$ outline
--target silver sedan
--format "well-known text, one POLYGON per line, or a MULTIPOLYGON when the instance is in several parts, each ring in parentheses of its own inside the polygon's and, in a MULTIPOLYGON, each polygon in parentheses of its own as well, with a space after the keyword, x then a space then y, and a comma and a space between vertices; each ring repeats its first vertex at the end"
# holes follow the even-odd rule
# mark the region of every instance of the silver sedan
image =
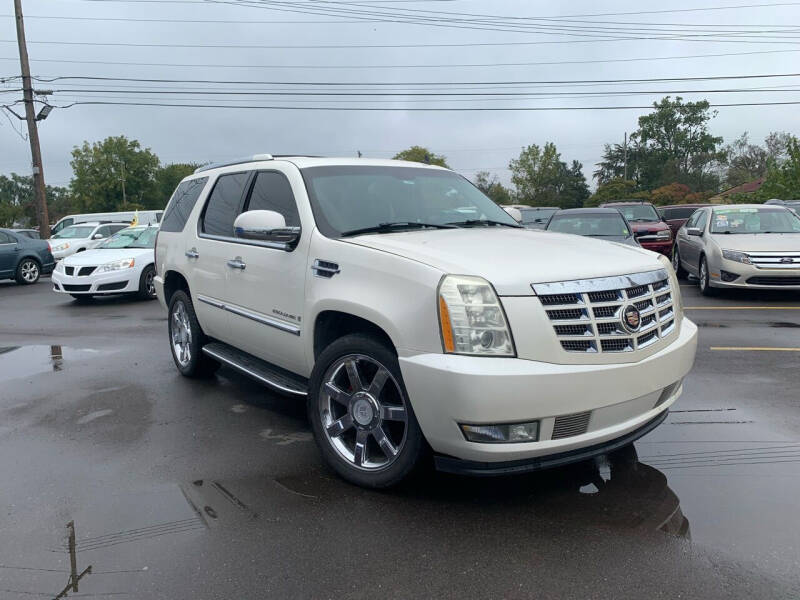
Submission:
POLYGON ((701 292, 705 295, 711 295, 719 288, 743 288, 800 290, 800 218, 792 211, 782 206, 750 205, 727 205, 699 208, 678 232, 673 255, 673 266, 679 277, 691 274, 698 278, 701 292))

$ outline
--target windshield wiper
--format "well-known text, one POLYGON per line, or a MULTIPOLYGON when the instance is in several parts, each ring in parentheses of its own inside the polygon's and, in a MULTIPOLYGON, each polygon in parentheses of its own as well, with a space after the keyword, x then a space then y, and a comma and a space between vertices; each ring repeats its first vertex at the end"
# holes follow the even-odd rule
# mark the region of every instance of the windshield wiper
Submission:
POLYGON ((379 223, 378 225, 367 227, 346 231, 341 233, 341 237, 345 237, 369 233, 389 233, 406 229, 430 228, 441 229, 451 229, 455 226, 448 224, 436 224, 416 222, 395 222, 379 223))
POLYGON ((494 226, 502 226, 516 228, 522 228, 522 225, 514 225, 500 221, 480 219, 471 219, 462 221, 454 222, 448 222, 448 225, 453 226, 473 226, 477 225, 494 226))

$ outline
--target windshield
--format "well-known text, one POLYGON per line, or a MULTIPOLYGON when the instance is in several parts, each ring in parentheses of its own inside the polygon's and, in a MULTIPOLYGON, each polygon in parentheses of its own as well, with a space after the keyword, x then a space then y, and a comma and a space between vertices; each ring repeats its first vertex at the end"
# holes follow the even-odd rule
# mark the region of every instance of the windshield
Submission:
POLYGON ((53 238, 62 239, 69 239, 86 238, 90 237, 96 226, 71 226, 65 228, 53 236, 53 238))
POLYGON ((657 222, 661 220, 658 214, 652 205, 646 204, 642 204, 640 205, 635 205, 615 206, 624 216, 629 221, 652 222, 657 222))
POLYGON ((99 249, 143 248, 154 248, 158 229, 155 227, 134 227, 122 230, 98 246, 99 249))
POLYGON ((464 178, 449 171, 408 167, 359 166, 306 167, 302 171, 320 232, 329 237, 340 237, 343 233, 395 223, 423 223, 435 225, 458 224, 467 221, 493 221, 518 228, 517 222, 464 178))
POLYGON ((527 208, 525 209, 519 209, 522 215, 522 224, 545 223, 559 209, 545 208, 527 208))
POLYGON ((615 237, 622 236, 627 237, 631 235, 626 223, 620 214, 584 214, 582 215, 557 215, 553 217, 548 226, 548 230, 585 236, 611 236, 615 237))
POLYGON ((789 210, 781 208, 760 208, 756 207, 750 208, 745 207, 741 208, 732 207, 715 209, 713 212, 710 233, 735 234, 781 233, 800 233, 800 219, 789 210))

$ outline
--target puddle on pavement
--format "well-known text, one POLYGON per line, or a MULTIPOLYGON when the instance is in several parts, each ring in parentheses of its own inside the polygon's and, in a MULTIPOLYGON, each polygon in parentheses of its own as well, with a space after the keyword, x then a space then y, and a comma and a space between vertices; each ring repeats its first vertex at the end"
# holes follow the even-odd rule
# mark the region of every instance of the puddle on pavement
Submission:
POLYGON ((29 346, 12 346, 0 347, 0 381, 22 378, 47 372, 59 372, 71 361, 88 357, 99 353, 99 351, 91 349, 78 349, 66 346, 56 345, 31 345, 29 346))

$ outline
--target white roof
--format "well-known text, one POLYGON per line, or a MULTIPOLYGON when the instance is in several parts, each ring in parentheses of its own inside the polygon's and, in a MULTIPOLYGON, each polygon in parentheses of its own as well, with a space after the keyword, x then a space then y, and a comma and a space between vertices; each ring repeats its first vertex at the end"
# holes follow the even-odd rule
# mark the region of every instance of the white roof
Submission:
POLYGON ((251 160, 247 159, 221 164, 217 166, 211 165, 196 172, 196 176, 204 176, 211 172, 220 171, 224 172, 241 170, 245 164, 248 168, 269 168, 277 163, 289 162, 301 169, 310 167, 329 166, 372 166, 395 167, 409 167, 442 170, 447 170, 442 167, 415 162, 389 159, 377 159, 346 157, 317 157, 295 156, 281 156, 270 159, 259 159, 262 155, 256 155, 256 159, 251 160))

